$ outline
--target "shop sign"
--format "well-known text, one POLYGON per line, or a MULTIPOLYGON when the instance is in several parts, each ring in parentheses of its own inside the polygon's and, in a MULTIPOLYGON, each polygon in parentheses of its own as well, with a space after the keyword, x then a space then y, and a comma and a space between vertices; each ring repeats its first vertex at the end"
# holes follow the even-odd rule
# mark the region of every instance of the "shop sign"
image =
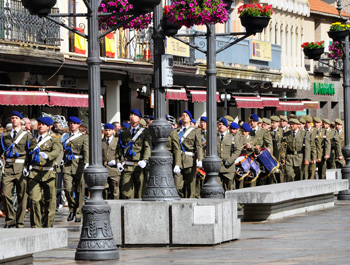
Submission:
POLYGON ((251 40, 251 54, 250 58, 255 60, 266 61, 272 61, 271 43, 269 42, 260 41, 256 40, 251 40))
POLYGON ((335 91, 334 84, 328 83, 314 83, 314 94, 323 95, 334 95, 335 93, 335 91))
MULTIPOLYGON (((170 37, 166 37, 165 44, 165 54, 167 54, 182 57, 190 57, 190 50, 189 46, 175 39, 170 37)), ((184 40, 188 42, 189 40, 189 38, 183 38, 184 40)))

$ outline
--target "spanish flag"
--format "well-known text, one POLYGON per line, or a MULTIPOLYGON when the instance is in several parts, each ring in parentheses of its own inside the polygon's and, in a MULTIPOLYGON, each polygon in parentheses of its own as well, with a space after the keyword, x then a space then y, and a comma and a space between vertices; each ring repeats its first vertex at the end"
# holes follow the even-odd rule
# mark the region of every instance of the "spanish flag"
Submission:
MULTIPOLYGON (((77 34, 74 34, 74 52, 80 54, 86 54, 86 42, 85 38, 77 34)), ((78 28, 76 27, 74 28, 82 33, 84 33, 84 29, 82 28, 78 28)))
POLYGON ((105 36, 105 43, 106 57, 114 58, 115 56, 115 50, 116 52, 115 45, 114 34, 112 33, 110 33, 105 36))

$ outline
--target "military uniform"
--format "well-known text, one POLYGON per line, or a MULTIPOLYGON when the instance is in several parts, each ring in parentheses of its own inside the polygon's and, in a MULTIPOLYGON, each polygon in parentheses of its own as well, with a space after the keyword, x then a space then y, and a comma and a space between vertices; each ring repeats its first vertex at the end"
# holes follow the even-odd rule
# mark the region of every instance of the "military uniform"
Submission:
MULTIPOLYGON (((187 130, 191 130, 185 138, 180 144, 182 152, 181 155, 181 166, 180 164, 182 170, 181 174, 175 174, 175 184, 179 194, 183 198, 195 198, 196 179, 197 167, 196 162, 196 158, 201 162, 203 158, 203 151, 201 143, 201 137, 200 130, 194 128, 190 126, 185 129, 187 130)), ((184 128, 178 128, 175 132, 182 134, 184 128)))
POLYGON ((322 155, 318 154, 319 137, 317 133, 318 132, 316 128, 312 128, 308 129, 304 129, 304 135, 305 141, 309 140, 310 144, 310 161, 309 159, 310 164, 306 165, 303 165, 303 178, 304 180, 311 179, 315 179, 315 175, 316 163, 311 163, 312 161, 316 161, 318 158, 318 156, 321 160, 321 156, 322 155))
POLYGON ((225 191, 235 189, 235 182, 234 178, 235 172, 235 162, 241 152, 240 143, 237 137, 231 134, 227 131, 221 140, 221 134, 219 133, 217 138, 218 144, 217 151, 218 149, 218 157, 221 159, 222 163, 219 173, 219 180, 222 184, 225 191))
POLYGON ((102 151, 103 165, 107 168, 108 172, 108 177, 105 186, 104 198, 106 199, 110 198, 111 199, 119 199, 120 195, 120 188, 119 190, 121 174, 119 170, 114 166, 116 165, 112 166, 108 165, 109 162, 114 160, 114 163, 117 159, 118 155, 117 151, 118 143, 118 137, 114 136, 113 135, 111 140, 109 137, 108 142, 106 138, 105 137, 102 141, 102 151), (110 191, 110 197, 107 196, 110 191))
MULTIPOLYGON (((337 167, 336 162, 337 162, 341 165, 340 161, 344 161, 344 158, 341 160, 338 159, 339 156, 342 156, 342 152, 341 148, 342 148, 340 137, 340 136, 337 130, 333 129, 331 131, 331 140, 330 138, 331 144, 331 153, 330 157, 327 162, 327 168, 330 169, 334 169, 337 167)), ((344 140, 344 135, 343 137, 343 142, 344 140)))
MULTIPOLYGON (((273 147, 272 138, 268 131, 262 128, 252 128, 252 130, 250 134, 253 138, 254 136, 254 146, 256 146, 265 147, 269 149, 272 154, 273 152, 273 147), (255 129, 255 133, 254 131, 255 129)), ((258 152, 260 151, 255 151, 256 154, 260 153, 258 152)))
POLYGON ((78 132, 73 135, 71 134, 63 143, 65 150, 65 155, 63 169, 63 175, 64 189, 65 193, 68 203, 70 213, 74 213, 77 219, 81 219, 82 215, 82 208, 84 201, 85 190, 84 171, 85 166, 89 163, 89 142, 88 135, 78 132), (74 198, 73 192, 76 196, 74 198))
POLYGON ((28 164, 28 142, 30 142, 30 150, 36 145, 36 139, 32 135, 26 132, 21 138, 23 130, 19 129, 13 139, 13 131, 3 132, 1 139, 2 142, 1 147, 1 153, 4 153, 5 159, 5 165, 3 170, 2 185, 2 202, 5 215, 6 213, 5 225, 10 227, 16 225, 21 228, 24 227, 25 216, 27 203, 27 195, 26 191, 27 185, 27 180, 23 173, 23 171, 28 164), (13 203, 14 189, 16 187, 17 198, 18 204, 17 211, 15 212, 13 203), (17 139, 21 140, 16 144, 14 144, 17 139), (11 146, 13 144, 14 148, 11 150, 11 146), (6 153, 5 150, 9 150, 6 153), (15 156, 17 152, 18 156, 15 156))
MULTIPOLYGON (((336 157, 335 160, 336 168, 340 168, 344 167, 346 163, 345 158, 342 153, 336 154, 335 153, 336 157), (343 159, 341 160, 338 159, 339 156, 343 156, 343 159)), ((340 150, 342 151, 343 146, 344 148, 345 142, 345 133, 343 128, 339 131, 337 131, 339 139, 340 150)))
POLYGON ((57 159, 62 152, 63 148, 61 143, 60 136, 53 133, 47 133, 37 145, 40 152, 44 152, 48 155, 48 159, 44 159, 37 154, 32 154, 32 156, 37 156, 41 161, 34 161, 32 165, 32 169, 28 178, 28 191, 31 202, 30 219, 32 228, 51 227, 53 226, 56 209, 56 167, 57 159))
MULTIPOLYGON (((200 198, 200 196, 201 190, 205 180, 205 178, 201 178, 197 176, 201 176, 203 175, 198 175, 198 172, 196 175, 196 187, 195 196, 196 198, 200 198)), ((201 134, 201 141, 203 152, 203 157, 205 157, 206 153, 206 130, 200 130, 201 134)))
POLYGON ((118 149, 117 163, 124 163, 124 169, 122 173, 121 180, 121 198, 124 199, 142 198, 146 188, 147 183, 145 183, 144 176, 144 170, 137 163, 142 160, 147 161, 151 154, 151 136, 147 128, 142 128, 142 131, 134 142, 132 142, 133 137, 141 130, 140 124, 137 129, 132 136, 131 131, 132 127, 127 128, 121 132, 120 137, 121 138, 119 142, 118 149), (135 154, 129 153, 131 147, 135 154), (132 143, 132 147, 127 145, 132 143))
MULTIPOLYGON (((281 165, 280 153, 281 149, 281 144, 283 132, 281 128, 276 128, 278 129, 274 130, 271 128, 270 134, 271 134, 273 148, 273 152, 271 153, 281 165)), ((280 170, 279 169, 277 173, 276 171, 273 175, 270 183, 283 183, 284 181, 284 176, 282 171, 280 170)))
POLYGON ((301 180, 301 168, 304 161, 310 161, 310 156, 309 158, 310 150, 310 142, 306 141, 304 147, 303 139, 304 139, 302 130, 297 130, 294 138, 293 133, 290 129, 285 135, 282 141, 286 144, 286 151, 281 158, 285 161, 286 169, 286 181, 288 182, 296 180, 301 180))
POLYGON ((319 139, 319 154, 321 154, 321 162, 316 163, 318 170, 318 178, 320 179, 324 179, 326 178, 325 173, 325 169, 322 168, 325 167, 327 162, 326 159, 323 157, 328 156, 329 158, 331 149, 330 139, 331 137, 330 133, 330 130, 326 131, 324 129, 320 128, 318 131, 318 135, 322 137, 320 138, 319 139))

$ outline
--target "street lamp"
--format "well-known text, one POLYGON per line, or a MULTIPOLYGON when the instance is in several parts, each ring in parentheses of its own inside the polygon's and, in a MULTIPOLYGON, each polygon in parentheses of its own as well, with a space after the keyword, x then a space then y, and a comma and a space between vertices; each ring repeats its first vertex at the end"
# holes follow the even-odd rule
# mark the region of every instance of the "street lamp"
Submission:
POLYGON ((228 115, 228 102, 229 102, 231 98, 231 94, 227 93, 226 89, 224 94, 223 92, 220 96, 222 102, 223 100, 224 104, 224 115, 228 115))
MULTIPOLYGON (((341 69, 332 65, 328 63, 331 59, 320 58, 321 53, 313 57, 312 55, 309 56, 306 54, 309 58, 331 67, 337 70, 343 71, 343 84, 344 92, 343 90, 344 114, 345 145, 342 149, 343 155, 346 161, 346 165, 341 169, 342 175, 342 179, 346 179, 350 182, 350 119, 350 102, 349 104, 350 96, 350 73, 349 40, 349 34, 347 34, 343 40, 336 39, 341 43, 343 54, 343 58, 333 58, 336 59, 343 59, 343 68, 341 69)), ((349 189, 339 192, 337 196, 338 200, 350 200, 350 185, 349 189)), ((346 22, 347 19, 343 18, 341 14, 341 10, 343 9, 341 5, 341 0, 337 0, 337 9, 339 13, 339 17, 346 22)), ((330 35, 331 39, 335 37, 330 35)))
MULTIPOLYGON (((100 92, 101 88, 100 73, 99 39, 134 19, 136 14, 147 13, 139 9, 128 20, 119 23, 102 34, 99 35, 99 30, 98 17, 112 14, 99 14, 98 9, 102 0, 83 0, 88 12, 86 13, 50 14, 51 8, 56 4, 56 0, 22 0, 23 6, 28 9, 31 14, 46 18, 63 27, 87 39, 88 43, 88 56, 87 60, 88 70, 89 114, 89 166, 84 172, 84 178, 90 190, 90 198, 83 207, 83 221, 81 234, 75 257, 78 260, 110 260, 119 258, 119 253, 115 244, 111 228, 110 219, 110 214, 111 208, 107 202, 103 200, 102 193, 108 174, 107 170, 102 164, 101 119, 100 92), (88 25, 88 35, 82 33, 60 20, 56 19, 64 17, 86 17, 88 25)), ((158 0, 137 0, 138 6, 146 7, 148 12, 161 2, 158 0)))

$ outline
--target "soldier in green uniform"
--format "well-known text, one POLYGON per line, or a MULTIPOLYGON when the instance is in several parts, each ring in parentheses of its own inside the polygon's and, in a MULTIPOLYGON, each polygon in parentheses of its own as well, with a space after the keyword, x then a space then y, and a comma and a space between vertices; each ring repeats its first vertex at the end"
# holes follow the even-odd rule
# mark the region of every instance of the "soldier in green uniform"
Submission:
POLYGON ((185 110, 182 115, 181 119, 182 123, 182 126, 176 130, 179 137, 179 141, 182 153, 181 156, 181 174, 175 175, 175 184, 179 194, 183 198, 195 198, 196 179, 197 167, 202 167, 203 151, 201 141, 201 137, 200 130, 197 130, 190 125, 192 119, 192 115, 189 110, 185 110))
POLYGON ((56 176, 55 171, 56 161, 63 149, 59 135, 52 133, 51 129, 53 125, 53 120, 49 117, 40 117, 38 120, 38 129, 37 144, 34 149, 30 154, 32 155, 32 162, 31 171, 28 180, 28 191, 31 202, 30 209, 30 220, 32 228, 51 227, 53 226, 56 209, 56 176))
POLYGON ((130 119, 130 128, 123 130, 120 136, 118 148, 117 165, 118 170, 122 172, 121 181, 121 198, 125 199, 142 198, 145 191, 147 183, 145 182, 144 173, 144 169, 146 166, 151 153, 151 136, 148 129, 141 126, 140 123, 142 116, 141 111, 137 109, 131 109, 129 117, 130 119))
MULTIPOLYGON (((339 140, 339 136, 336 130, 331 129, 330 126, 330 121, 327 119, 323 119, 323 123, 324 133, 327 139, 330 143, 330 157, 326 160, 324 162, 322 168, 322 178, 326 179, 326 171, 327 169, 331 169, 332 167, 335 163, 335 158, 336 154, 342 154, 342 153, 339 140)), ((338 159, 342 159, 342 157, 338 157, 338 159)))
POLYGON ((280 128, 282 129, 283 135, 282 135, 283 137, 285 133, 291 130, 290 129, 288 126, 288 118, 286 116, 280 115, 280 128))
POLYGON ((286 132, 282 140, 286 145, 286 150, 284 154, 282 154, 282 163, 286 165, 286 182, 297 180, 301 180, 301 168, 303 163, 308 164, 310 160, 309 156, 310 152, 310 142, 308 141, 305 142, 305 146, 303 146, 303 134, 298 127, 299 121, 293 118, 289 120, 291 131, 286 132))
POLYGON ((72 115, 69 119, 69 123, 70 135, 63 143, 65 155, 63 167, 63 181, 65 194, 68 202, 69 214, 67 221, 71 221, 75 218, 75 222, 81 222, 85 191, 84 170, 89 164, 89 142, 88 135, 82 134, 79 129, 82 120, 72 115))
POLYGON ((20 228, 24 227, 25 216, 27 203, 27 195, 26 191, 27 183, 26 179, 29 173, 26 167, 28 164, 28 151, 32 149, 36 144, 36 139, 32 135, 21 128, 21 119, 23 118, 22 114, 17 111, 13 111, 11 116, 12 130, 4 133, 1 136, 1 153, 3 154, 5 161, 2 180, 2 203, 6 216, 4 228, 10 228, 16 226, 20 228), (14 193, 14 188, 16 188, 18 206, 16 212, 15 212, 13 203, 14 193), (28 143, 30 142, 29 150, 28 147, 28 143))
POLYGON ((325 131, 322 127, 322 121, 319 117, 315 117, 313 118, 315 126, 317 130, 318 145, 316 146, 318 154, 320 154, 320 159, 319 157, 316 161, 316 166, 318 170, 318 178, 321 179, 325 179, 325 174, 322 173, 322 170, 323 166, 329 158, 330 156, 330 152, 331 148, 329 136, 328 138, 325 131))
POLYGON ((235 169, 235 162, 239 155, 240 155, 241 149, 239 145, 239 142, 235 143, 234 135, 231 135, 228 130, 228 121, 223 117, 218 120, 218 139, 217 137, 218 145, 218 157, 221 159, 222 163, 219 173, 218 181, 221 183, 225 191, 235 189, 235 183, 234 179, 235 169))
POLYGON ((271 121, 271 127, 270 132, 272 140, 273 146, 273 152, 272 154, 280 164, 280 168, 273 174, 272 178, 272 182, 275 183, 283 183, 284 181, 284 171, 285 167, 281 164, 280 154, 281 150, 281 144, 282 136, 283 132, 281 128, 279 128, 280 118, 277 116, 272 116, 270 117, 271 121))
POLYGON ((102 151, 103 165, 107 168, 108 172, 108 176, 106 184, 105 183, 104 199, 119 199, 120 195, 120 188, 119 190, 121 173, 119 171, 116 167, 117 152, 118 140, 118 136, 114 135, 115 131, 114 126, 110 123, 106 123, 104 127, 104 137, 102 141, 102 151))
MULTIPOLYGON (((343 121, 340 119, 335 119, 335 129, 337 132, 339 139, 340 150, 342 151, 343 146, 344 148, 345 142, 345 135, 343 127, 343 121)), ((333 165, 333 168, 341 168, 346 164, 345 158, 343 156, 342 152, 338 154, 335 154, 336 159, 335 160, 335 167, 333 165)))
MULTIPOLYGON (((306 121, 302 116, 299 120, 300 123, 298 127, 301 131, 303 134, 303 146, 305 147, 305 142, 308 141, 310 142, 310 154, 308 155, 310 158, 311 160, 312 156, 313 151, 314 153, 315 147, 315 143, 313 142, 311 142, 311 133, 305 129, 306 123, 306 121)), ((307 179, 308 179, 308 174, 307 174, 311 161, 309 161, 309 164, 305 164, 305 163, 302 164, 301 177, 302 180, 307 179)), ((304 152, 305 152, 305 148, 304 148, 304 152)), ((305 156, 307 154, 304 154, 304 155, 305 156)))
MULTIPOLYGON (((200 121, 199 127, 201 134, 201 142, 203 150, 203 158, 205 157, 206 153, 206 143, 207 121, 207 117, 205 116, 201 116, 200 121)), ((200 198, 200 195, 202 187, 204 183, 205 177, 205 175, 199 174, 197 171, 196 178, 196 187, 195 196, 196 198, 200 198)))
POLYGON ((307 180, 308 179, 315 179, 316 166, 316 162, 317 158, 321 159, 321 155, 318 150, 319 150, 318 147, 320 143, 319 137, 317 133, 317 129, 312 126, 313 118, 309 115, 305 115, 303 118, 305 121, 304 131, 306 132, 309 138, 310 144, 310 159, 309 164, 304 164, 303 179, 307 180))

